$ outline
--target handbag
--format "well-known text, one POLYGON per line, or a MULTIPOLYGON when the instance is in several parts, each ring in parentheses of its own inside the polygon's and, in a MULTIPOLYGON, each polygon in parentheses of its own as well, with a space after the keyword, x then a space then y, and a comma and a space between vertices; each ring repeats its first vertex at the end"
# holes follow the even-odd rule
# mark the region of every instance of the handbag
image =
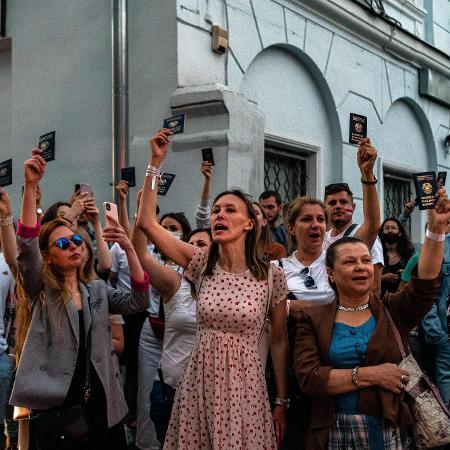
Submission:
POLYGON ((399 332, 388 310, 383 306, 384 313, 392 330, 402 356, 402 360, 398 366, 409 372, 409 381, 405 388, 405 392, 411 400, 411 408, 415 421, 413 428, 415 443, 418 450, 422 450, 450 444, 450 413, 443 402, 438 390, 429 378, 421 369, 411 353, 406 354, 399 332))
POLYGON ((150 417, 153 422, 157 436, 157 438, 160 443, 164 443, 171 415, 175 394, 175 389, 164 382, 163 374, 161 368, 158 368, 159 380, 154 381, 150 397, 150 417))

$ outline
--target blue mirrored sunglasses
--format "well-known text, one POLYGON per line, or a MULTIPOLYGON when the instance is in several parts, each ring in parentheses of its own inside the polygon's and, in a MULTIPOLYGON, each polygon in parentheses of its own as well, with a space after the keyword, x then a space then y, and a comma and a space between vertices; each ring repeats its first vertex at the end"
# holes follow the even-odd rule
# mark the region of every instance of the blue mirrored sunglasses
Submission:
POLYGON ((309 267, 304 267, 300 272, 301 275, 305 276, 304 285, 305 283, 306 288, 311 289, 316 289, 317 287, 316 283, 314 279, 311 275, 311 273, 309 267))
POLYGON ((83 239, 79 234, 75 234, 70 237, 71 238, 62 237, 58 239, 49 246, 57 245, 59 249, 65 250, 69 248, 71 242, 77 247, 78 247, 83 243, 83 239))

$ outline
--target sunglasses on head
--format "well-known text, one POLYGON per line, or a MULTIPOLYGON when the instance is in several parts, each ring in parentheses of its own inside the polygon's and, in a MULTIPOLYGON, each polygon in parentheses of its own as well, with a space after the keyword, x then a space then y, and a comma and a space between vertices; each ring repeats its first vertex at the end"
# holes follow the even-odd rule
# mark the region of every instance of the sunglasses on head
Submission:
POLYGON ((311 274, 309 267, 304 267, 299 273, 305 277, 304 283, 306 288, 311 289, 317 289, 317 286, 315 281, 311 274))
POLYGON ((68 238, 64 237, 59 238, 48 246, 50 247, 54 245, 63 250, 65 250, 69 248, 71 242, 77 247, 78 247, 83 243, 83 239, 79 234, 75 234, 68 238))

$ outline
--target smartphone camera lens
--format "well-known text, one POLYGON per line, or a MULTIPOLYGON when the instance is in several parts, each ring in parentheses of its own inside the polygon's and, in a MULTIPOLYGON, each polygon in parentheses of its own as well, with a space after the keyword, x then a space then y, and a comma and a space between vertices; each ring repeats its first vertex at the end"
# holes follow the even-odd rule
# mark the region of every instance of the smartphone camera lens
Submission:
POLYGON ((109 212, 111 209, 111 207, 109 203, 106 203, 106 208, 109 212))

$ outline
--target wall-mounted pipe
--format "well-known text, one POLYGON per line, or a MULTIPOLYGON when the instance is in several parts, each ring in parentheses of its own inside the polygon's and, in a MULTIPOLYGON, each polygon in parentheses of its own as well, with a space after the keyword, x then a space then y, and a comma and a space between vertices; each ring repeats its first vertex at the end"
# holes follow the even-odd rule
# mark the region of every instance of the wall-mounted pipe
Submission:
POLYGON ((0 0, 0 37, 5 37, 6 35, 6 17, 7 1, 5 0, 0 0))
POLYGON ((120 181, 120 169, 128 166, 128 40, 127 17, 127 0, 112 0, 112 185, 113 197, 117 203, 117 193, 114 186, 120 181))

